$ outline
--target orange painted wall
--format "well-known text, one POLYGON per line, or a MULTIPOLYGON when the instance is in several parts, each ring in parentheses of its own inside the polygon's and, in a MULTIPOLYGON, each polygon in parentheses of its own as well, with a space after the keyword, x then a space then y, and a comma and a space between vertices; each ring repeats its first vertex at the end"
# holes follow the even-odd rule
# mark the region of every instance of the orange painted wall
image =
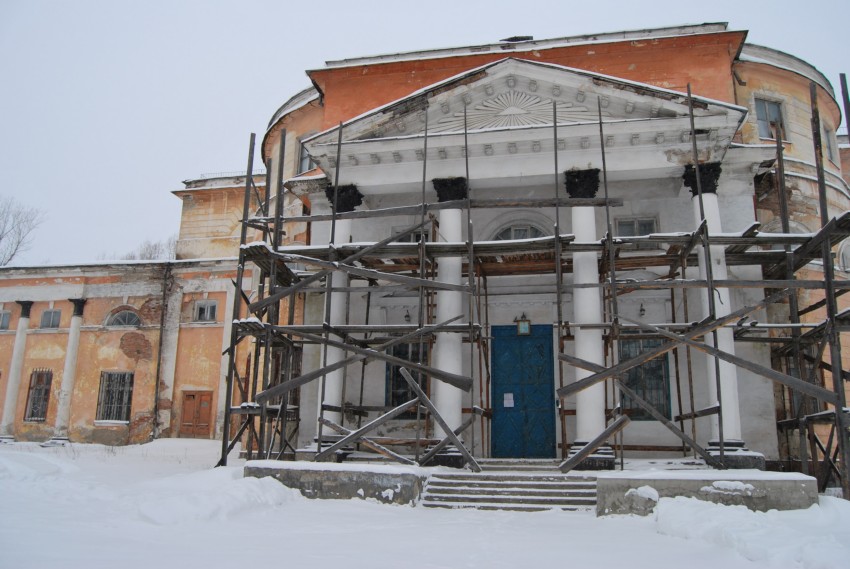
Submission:
POLYGON ((641 82, 678 91, 685 91, 690 81, 694 94, 730 102, 734 101, 731 64, 746 36, 746 32, 726 32, 716 34, 569 46, 534 51, 491 53, 314 70, 307 73, 325 94, 323 128, 327 128, 377 107, 403 97, 414 91, 481 65, 509 57, 552 63, 641 82))

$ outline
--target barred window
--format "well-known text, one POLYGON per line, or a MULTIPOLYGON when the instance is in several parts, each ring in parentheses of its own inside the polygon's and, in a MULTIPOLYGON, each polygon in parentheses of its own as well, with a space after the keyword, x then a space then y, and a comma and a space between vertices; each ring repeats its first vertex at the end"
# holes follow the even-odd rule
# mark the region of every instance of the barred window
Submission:
POLYGON ((61 315, 61 310, 55 309, 44 310, 41 317, 40 328, 45 329, 54 329, 59 328, 61 315))
MULTIPOLYGON (((630 369, 624 379, 625 385, 649 403, 666 418, 671 418, 671 408, 668 363, 667 355, 664 355, 650 360, 642 365, 630 369)), ((620 361, 625 361, 636 357, 647 351, 652 350, 663 342, 658 339, 621 339, 619 343, 619 351, 620 361)), ((626 395, 621 395, 621 403, 623 411, 633 420, 655 420, 648 413, 636 404, 626 395)))
POLYGON ((49 401, 52 378, 52 370, 46 369, 36 369, 32 371, 31 376, 26 409, 25 421, 36 422, 43 422, 46 418, 49 401))
POLYGON ((101 372, 101 379, 96 420, 103 421, 119 421, 128 422, 130 418, 134 374, 130 372, 101 372))
POLYGON ((123 310, 111 315, 107 321, 107 326, 114 327, 123 326, 141 326, 141 321, 138 315, 132 311, 128 310, 123 310))

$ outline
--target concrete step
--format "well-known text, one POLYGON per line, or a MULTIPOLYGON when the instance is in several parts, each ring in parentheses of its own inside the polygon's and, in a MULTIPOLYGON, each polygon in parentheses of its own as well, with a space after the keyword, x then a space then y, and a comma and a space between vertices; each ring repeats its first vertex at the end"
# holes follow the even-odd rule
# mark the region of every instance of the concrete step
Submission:
POLYGON ((556 497, 571 496, 582 496, 596 498, 596 488, 578 489, 565 489, 561 488, 551 489, 504 487, 471 487, 467 486, 453 487, 444 487, 429 485, 428 488, 429 495, 464 495, 468 496, 483 495, 524 496, 556 497))
POLYGON ((420 502, 424 507, 495 509, 502 509, 522 511, 538 511, 550 509, 564 509, 569 510, 592 509, 596 504, 596 477, 584 475, 579 476, 539 472, 535 473, 515 472, 447 473, 436 474, 430 477, 423 492, 420 502))

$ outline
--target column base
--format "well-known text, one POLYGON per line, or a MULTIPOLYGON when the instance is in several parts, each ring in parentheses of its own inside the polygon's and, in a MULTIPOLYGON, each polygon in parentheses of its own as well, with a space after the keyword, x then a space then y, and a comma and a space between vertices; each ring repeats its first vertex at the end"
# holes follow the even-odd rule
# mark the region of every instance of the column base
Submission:
MULTIPOLYGON (((724 440, 723 464, 730 469, 750 469, 765 470, 766 466, 766 461, 763 454, 749 450, 745 445, 744 441, 740 440, 724 440)), ((720 457, 720 444, 718 440, 710 440, 706 449, 710 455, 719 459, 720 457)))
POLYGON ((464 469, 466 462, 464 457, 452 444, 439 452, 428 462, 426 466, 443 466, 460 469, 464 469))
POLYGON ((61 447, 70 444, 69 438, 65 437, 52 437, 52 438, 40 444, 40 446, 45 448, 54 447, 61 447))
POLYGON ((16 442, 14 436, 10 435, 2 435, 4 436, 0 436, 0 444, 9 444, 14 443, 16 442))
MULTIPOLYGON (((573 470, 589 470, 593 471, 604 470, 614 470, 616 463, 616 458, 613 450, 610 446, 604 445, 597 448, 595 452, 584 459, 573 470)), ((585 447, 589 443, 582 441, 575 441, 571 446, 568 455, 568 459, 572 457, 585 447)))

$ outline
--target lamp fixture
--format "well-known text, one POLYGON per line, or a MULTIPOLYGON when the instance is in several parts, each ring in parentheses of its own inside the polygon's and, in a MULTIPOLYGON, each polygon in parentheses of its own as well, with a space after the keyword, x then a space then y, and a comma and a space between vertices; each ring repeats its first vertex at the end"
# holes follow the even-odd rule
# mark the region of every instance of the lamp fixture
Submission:
POLYGON ((411 314, 410 316, 409 310, 406 309, 404 317, 404 321, 407 323, 410 323, 411 319, 411 314))
POLYGON ((531 334, 530 327, 531 324, 530 321, 523 312, 519 318, 515 318, 514 321, 517 326, 517 335, 523 336, 531 334))
POLYGON ((642 302, 640 305, 639 311, 639 315, 640 317, 644 317, 646 314, 646 310, 642 302))

